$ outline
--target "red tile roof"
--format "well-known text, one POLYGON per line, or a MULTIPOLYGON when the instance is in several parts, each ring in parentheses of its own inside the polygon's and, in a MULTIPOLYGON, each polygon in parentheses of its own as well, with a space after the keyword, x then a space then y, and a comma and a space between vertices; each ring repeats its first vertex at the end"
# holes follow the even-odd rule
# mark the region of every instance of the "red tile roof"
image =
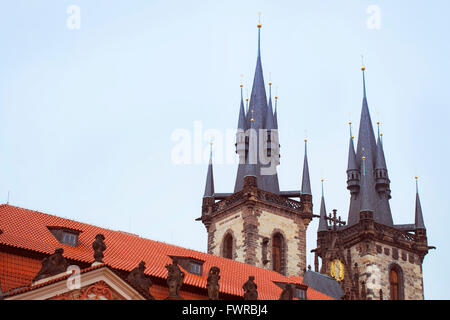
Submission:
MULTIPOLYGON (((130 271, 136 267, 142 260, 146 262, 147 268, 145 273, 152 276, 165 279, 167 275, 166 265, 172 263, 169 255, 176 256, 190 257, 205 261, 202 276, 187 273, 183 283, 206 289, 207 270, 214 265, 221 269, 220 292, 236 296, 243 296, 242 286, 250 275, 254 275, 256 284, 258 285, 259 299, 278 299, 282 290, 272 281, 301 283, 302 277, 289 278, 275 272, 224 258, 144 238, 124 232, 115 231, 35 211, 4 204, 0 208, 0 228, 3 232, 0 236, 0 244, 47 254, 52 254, 56 248, 64 248, 63 256, 73 260, 88 263, 93 263, 92 241, 99 232, 105 236, 105 243, 107 247, 103 261, 108 265, 117 270, 130 271), (83 231, 79 234, 78 247, 72 247, 58 242, 46 226, 60 226, 83 231)), ((327 300, 332 298, 308 287, 308 299, 327 300)), ((33 277, 40 268, 40 264, 32 268, 33 277)), ((3 292, 10 289, 2 287, 3 292)))

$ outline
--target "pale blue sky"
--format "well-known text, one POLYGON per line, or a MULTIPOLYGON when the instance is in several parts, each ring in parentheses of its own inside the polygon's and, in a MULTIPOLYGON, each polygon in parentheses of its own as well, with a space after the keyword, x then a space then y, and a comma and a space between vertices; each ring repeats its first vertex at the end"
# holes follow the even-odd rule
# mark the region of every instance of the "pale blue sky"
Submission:
MULTIPOLYGON (((414 222, 415 174, 420 177, 420 195, 430 243, 438 248, 427 255, 424 266, 425 297, 431 299, 450 299, 447 266, 450 262, 447 211, 450 206, 448 193, 450 177, 448 168, 450 125, 448 78, 450 45, 448 40, 450 3, 446 1, 332 1, 170 1, 52 0, 30 1, 1 1, 0 9, 0 202, 6 202, 10 190, 10 204, 41 211, 202 251, 206 250, 207 237, 204 225, 193 220, 200 215, 207 163, 175 166, 171 161, 172 133, 178 129, 193 130, 194 121, 201 121, 204 129, 229 130, 237 125, 240 74, 244 74, 245 86, 251 85, 256 60, 257 12, 262 11, 262 61, 266 82, 271 71, 273 84, 279 86, 279 121, 281 150, 280 185, 283 190, 300 189, 305 129, 309 140, 309 161, 315 212, 320 208, 320 179, 324 176, 327 210, 335 208, 346 220, 349 201, 346 180, 349 117, 357 133, 362 95, 360 56, 364 53, 367 67, 367 95, 373 122, 381 120, 392 192, 391 206, 395 223, 414 222), (382 10, 380 30, 366 28, 367 7, 374 4, 382 10), (73 4, 81 7, 81 29, 69 30, 66 25, 68 7, 73 4)), ((214 166, 217 192, 231 192, 234 186, 236 165, 214 166)), ((315 247, 317 221, 312 221, 308 231, 308 250, 315 247)))

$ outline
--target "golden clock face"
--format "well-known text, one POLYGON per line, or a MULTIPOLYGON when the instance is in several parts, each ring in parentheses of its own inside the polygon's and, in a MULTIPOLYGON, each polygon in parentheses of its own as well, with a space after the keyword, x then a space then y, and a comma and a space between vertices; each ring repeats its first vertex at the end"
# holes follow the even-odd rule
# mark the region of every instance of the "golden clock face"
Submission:
POLYGON ((338 281, 342 281, 344 278, 344 274, 345 272, 343 263, 338 259, 335 259, 331 261, 330 268, 330 274, 334 279, 338 281))

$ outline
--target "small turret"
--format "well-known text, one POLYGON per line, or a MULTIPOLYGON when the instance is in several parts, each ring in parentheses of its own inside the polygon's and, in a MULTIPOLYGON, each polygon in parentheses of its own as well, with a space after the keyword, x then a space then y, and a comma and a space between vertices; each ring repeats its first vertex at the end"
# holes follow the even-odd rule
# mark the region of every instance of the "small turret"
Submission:
POLYGON ((321 200, 320 215, 318 229, 317 231, 319 232, 326 231, 328 230, 328 226, 326 218, 327 218, 326 208, 325 205, 324 192, 323 183, 324 179, 321 179, 322 187, 322 195, 321 200))
POLYGON ((350 128, 349 154, 348 158, 347 179, 347 188, 350 192, 353 197, 359 192, 360 188, 360 171, 356 163, 356 155, 355 153, 352 132, 352 123, 350 120, 349 124, 350 128))
POLYGON ((415 214, 415 226, 416 232, 419 230, 423 231, 423 234, 426 228, 425 227, 422 210, 419 196, 418 187, 418 178, 417 176, 415 177, 416 181, 416 195, 415 214))
POLYGON ((304 161, 303 170, 302 183, 301 194, 304 195, 310 195, 312 194, 311 191, 310 179, 308 162, 307 155, 307 139, 304 140, 305 144, 305 148, 304 161))
POLYGON ((375 171, 376 190, 380 196, 385 195, 390 200, 390 190, 389 188, 390 182, 387 169, 381 138, 381 135, 379 131, 379 122, 377 122, 378 128, 377 151, 375 171))

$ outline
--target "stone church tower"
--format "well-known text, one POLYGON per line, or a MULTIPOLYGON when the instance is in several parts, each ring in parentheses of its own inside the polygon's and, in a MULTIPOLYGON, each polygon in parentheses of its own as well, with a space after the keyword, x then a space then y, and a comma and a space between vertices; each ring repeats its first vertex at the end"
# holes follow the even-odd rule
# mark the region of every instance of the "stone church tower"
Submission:
POLYGON ((323 193, 321 204, 319 225, 317 235, 317 248, 313 250, 315 254, 315 270, 319 271, 319 257, 322 261, 320 272, 331 276, 340 281, 345 293, 345 299, 383 299, 387 300, 408 299, 424 299, 422 265, 424 257, 432 247, 428 246, 426 233, 418 191, 416 191, 415 224, 394 225, 389 203, 391 196, 390 181, 383 148, 382 134, 378 131, 376 140, 367 102, 365 82, 365 67, 362 67, 363 77, 363 99, 357 147, 355 152, 350 122, 350 136, 347 175, 347 188, 350 192, 350 204, 347 225, 336 218, 336 211, 327 216, 323 193))
POLYGON ((236 138, 236 152, 240 159, 233 193, 215 193, 214 186, 212 157, 209 164, 203 201, 201 218, 196 219, 203 222, 208 232, 208 253, 279 272, 285 275, 302 275, 306 266, 306 230, 313 217, 311 192, 305 140, 305 156, 301 191, 280 191, 276 167, 280 164, 280 151, 277 116, 277 96, 275 96, 275 111, 272 104, 271 82, 269 82, 269 97, 267 97, 261 61, 260 38, 261 24, 258 24, 258 46, 256 67, 250 101, 245 110, 241 84, 241 95, 236 138))

